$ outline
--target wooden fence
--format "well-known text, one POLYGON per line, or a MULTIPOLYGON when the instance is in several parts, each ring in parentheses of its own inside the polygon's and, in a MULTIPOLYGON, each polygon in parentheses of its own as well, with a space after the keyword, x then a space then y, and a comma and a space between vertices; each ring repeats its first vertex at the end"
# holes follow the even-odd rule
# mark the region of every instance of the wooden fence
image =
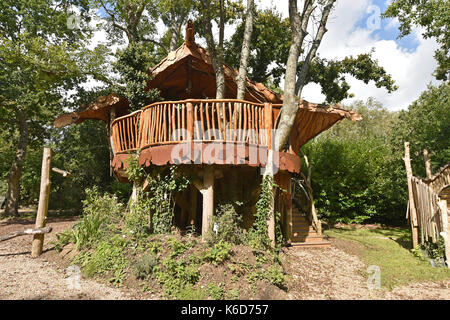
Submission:
POLYGON ((430 186, 426 184, 420 179, 413 176, 410 179, 413 197, 413 201, 409 203, 409 207, 408 214, 414 209, 416 215, 418 227, 419 227, 421 244, 423 244, 430 239, 435 243, 438 241, 441 232, 448 232, 448 222, 446 206, 440 206, 440 199, 430 186))

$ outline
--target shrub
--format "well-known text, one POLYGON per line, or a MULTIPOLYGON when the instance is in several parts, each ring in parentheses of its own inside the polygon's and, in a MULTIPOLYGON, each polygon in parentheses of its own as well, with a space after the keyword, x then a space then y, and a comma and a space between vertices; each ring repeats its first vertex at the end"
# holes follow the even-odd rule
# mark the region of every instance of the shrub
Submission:
POLYGON ((219 206, 217 213, 213 218, 213 225, 217 226, 217 230, 209 230, 207 237, 207 241, 210 246, 221 241, 237 245, 245 243, 247 239, 246 235, 246 231, 241 227, 242 220, 242 216, 237 213, 235 207, 231 204, 224 204, 219 206))
POLYGON ((152 274, 154 269, 158 264, 158 259, 154 256, 150 254, 145 254, 147 255, 144 255, 139 259, 134 267, 132 272, 134 276, 138 279, 145 279, 152 274))
POLYGON ((223 289, 224 284, 223 283, 217 284, 213 283, 209 283, 207 287, 207 292, 210 297, 215 300, 219 300, 223 299, 225 292, 224 287, 223 289))
POLYGON ((83 205, 83 218, 80 223, 77 224, 73 232, 73 240, 75 243, 77 249, 79 249, 90 246, 101 238, 103 234, 114 232, 114 226, 121 216, 122 205, 118 202, 116 197, 106 193, 102 196, 96 187, 86 190, 87 199, 82 201, 83 205))
POLYGON ((218 243, 214 245, 211 249, 206 252, 205 252, 203 257, 205 261, 209 262, 215 265, 220 264, 227 260, 231 255, 232 254, 231 245, 228 243, 221 241, 218 242, 218 243))
POLYGON ((125 270, 128 265, 128 261, 123 254, 126 242, 117 235, 108 241, 101 241, 98 245, 93 253, 86 251, 78 256, 75 261, 80 262, 85 272, 88 276, 93 276, 97 274, 105 274, 109 272, 113 275, 109 280, 114 283, 121 284, 125 276, 125 270))

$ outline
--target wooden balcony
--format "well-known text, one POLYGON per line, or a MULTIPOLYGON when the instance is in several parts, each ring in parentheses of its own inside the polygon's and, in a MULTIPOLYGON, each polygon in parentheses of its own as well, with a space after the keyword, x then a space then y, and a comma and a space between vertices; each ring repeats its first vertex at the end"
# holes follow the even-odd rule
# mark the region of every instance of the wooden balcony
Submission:
MULTIPOLYGON (((152 163, 160 165, 171 163, 166 155, 173 150, 173 146, 188 143, 196 146, 200 145, 204 146, 212 143, 227 146, 233 145, 239 148, 243 148, 241 154, 248 158, 249 148, 262 149, 256 163, 249 163, 248 159, 243 163, 258 166, 264 166, 266 150, 270 147, 272 134, 281 106, 268 103, 261 104, 240 100, 197 100, 192 99, 181 101, 165 101, 152 104, 140 110, 114 120, 111 125, 112 146, 115 157, 112 165, 117 169, 123 166, 123 158, 131 152, 141 150, 141 165, 152 163), (149 158, 158 159, 153 161, 149 158), (165 152, 166 156, 162 156, 165 152)), ((292 152, 280 152, 280 156, 289 171, 299 171, 300 159, 292 152)))

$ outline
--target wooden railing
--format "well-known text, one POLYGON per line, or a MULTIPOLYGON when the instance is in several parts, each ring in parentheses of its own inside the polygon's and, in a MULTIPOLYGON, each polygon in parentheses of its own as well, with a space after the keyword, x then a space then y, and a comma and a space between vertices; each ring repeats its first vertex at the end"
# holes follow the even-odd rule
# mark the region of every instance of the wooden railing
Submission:
POLYGON ((114 153, 129 151, 134 151, 140 149, 140 132, 141 114, 141 110, 139 110, 130 114, 116 119, 112 124, 111 132, 112 132, 113 149, 114 153))
POLYGON ((185 141, 214 141, 233 142, 267 146, 270 133, 274 126, 272 104, 258 104, 240 100, 187 100, 183 101, 172 101, 155 103, 129 115, 118 118, 112 123, 112 132, 115 152, 126 152, 157 145, 177 143, 185 141))

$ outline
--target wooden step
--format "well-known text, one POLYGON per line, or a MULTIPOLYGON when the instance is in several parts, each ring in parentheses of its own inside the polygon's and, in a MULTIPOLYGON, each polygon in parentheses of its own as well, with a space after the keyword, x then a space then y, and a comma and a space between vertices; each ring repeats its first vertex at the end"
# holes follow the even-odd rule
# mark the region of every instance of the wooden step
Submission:
POLYGON ((293 242, 291 245, 295 247, 308 248, 324 248, 332 246, 330 241, 323 240, 325 241, 317 242, 293 242))
POLYGON ((321 237, 308 237, 304 238, 300 237, 298 238, 294 237, 293 239, 292 237, 292 242, 295 243, 313 243, 326 241, 321 237))

